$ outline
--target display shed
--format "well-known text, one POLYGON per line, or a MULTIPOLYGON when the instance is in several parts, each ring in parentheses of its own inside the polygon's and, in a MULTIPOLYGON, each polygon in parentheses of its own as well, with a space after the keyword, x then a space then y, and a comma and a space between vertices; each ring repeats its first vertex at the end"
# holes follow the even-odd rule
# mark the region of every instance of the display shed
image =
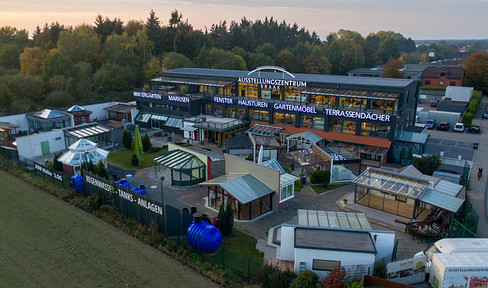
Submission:
POLYGON ((158 164, 155 169, 159 169, 159 165, 163 166, 171 170, 171 185, 176 186, 187 186, 196 184, 206 180, 206 164, 196 156, 185 151, 179 150, 173 150, 161 154, 155 157, 154 160, 155 164, 158 164))

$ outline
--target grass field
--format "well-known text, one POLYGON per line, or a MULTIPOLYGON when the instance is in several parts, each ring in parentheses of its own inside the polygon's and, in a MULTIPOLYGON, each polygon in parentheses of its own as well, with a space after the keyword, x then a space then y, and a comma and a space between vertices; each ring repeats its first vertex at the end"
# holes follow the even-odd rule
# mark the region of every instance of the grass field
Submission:
POLYGON ((149 246, 131 237, 100 220, 0 170, 0 180, 2 187, 0 194, 0 287, 218 287, 213 282, 149 246))
POLYGON ((314 193, 319 194, 336 189, 345 186, 350 184, 329 184, 326 189, 322 184, 313 184, 315 185, 311 185, 311 188, 316 192, 314 193))

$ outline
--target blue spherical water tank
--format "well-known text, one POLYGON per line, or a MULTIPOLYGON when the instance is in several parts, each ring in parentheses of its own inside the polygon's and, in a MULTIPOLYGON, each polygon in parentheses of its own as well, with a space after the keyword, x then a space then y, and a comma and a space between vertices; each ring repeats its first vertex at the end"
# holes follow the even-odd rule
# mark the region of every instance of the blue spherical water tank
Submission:
POLYGON ((83 177, 79 174, 74 174, 71 178, 70 183, 70 187, 74 188, 77 192, 80 192, 84 190, 84 181, 83 177))
POLYGON ((206 253, 213 252, 219 248, 221 244, 222 240, 222 235, 218 228, 212 225, 207 222, 203 221, 199 223, 192 222, 189 226, 186 233, 186 237, 189 245, 201 251, 206 253))

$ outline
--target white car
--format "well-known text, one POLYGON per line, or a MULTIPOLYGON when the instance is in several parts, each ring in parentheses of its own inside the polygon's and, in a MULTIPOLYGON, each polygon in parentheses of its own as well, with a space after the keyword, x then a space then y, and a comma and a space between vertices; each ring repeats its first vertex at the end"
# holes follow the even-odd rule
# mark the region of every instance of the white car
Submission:
POLYGON ((463 123, 456 123, 453 128, 453 131, 460 132, 464 132, 465 127, 463 123))

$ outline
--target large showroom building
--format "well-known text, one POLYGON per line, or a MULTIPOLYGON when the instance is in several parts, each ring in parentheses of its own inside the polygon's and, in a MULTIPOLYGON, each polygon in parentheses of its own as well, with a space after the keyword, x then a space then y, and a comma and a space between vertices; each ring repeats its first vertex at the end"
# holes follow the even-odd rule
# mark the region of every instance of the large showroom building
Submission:
MULTIPOLYGON (((280 127, 283 137, 302 132, 311 131, 328 141, 380 149, 384 155, 395 139, 396 134, 414 125, 417 101, 420 84, 418 80, 404 79, 372 78, 306 74, 292 74, 279 67, 260 67, 253 71, 244 71, 192 68, 181 68, 164 71, 161 77, 152 80, 150 90, 133 92, 140 112, 136 119, 136 123, 145 127, 156 127, 177 133, 192 133, 190 139, 214 141, 225 145, 226 138, 244 133, 249 125, 257 123, 280 127)), ((378 153, 371 153, 372 157, 378 153)))

